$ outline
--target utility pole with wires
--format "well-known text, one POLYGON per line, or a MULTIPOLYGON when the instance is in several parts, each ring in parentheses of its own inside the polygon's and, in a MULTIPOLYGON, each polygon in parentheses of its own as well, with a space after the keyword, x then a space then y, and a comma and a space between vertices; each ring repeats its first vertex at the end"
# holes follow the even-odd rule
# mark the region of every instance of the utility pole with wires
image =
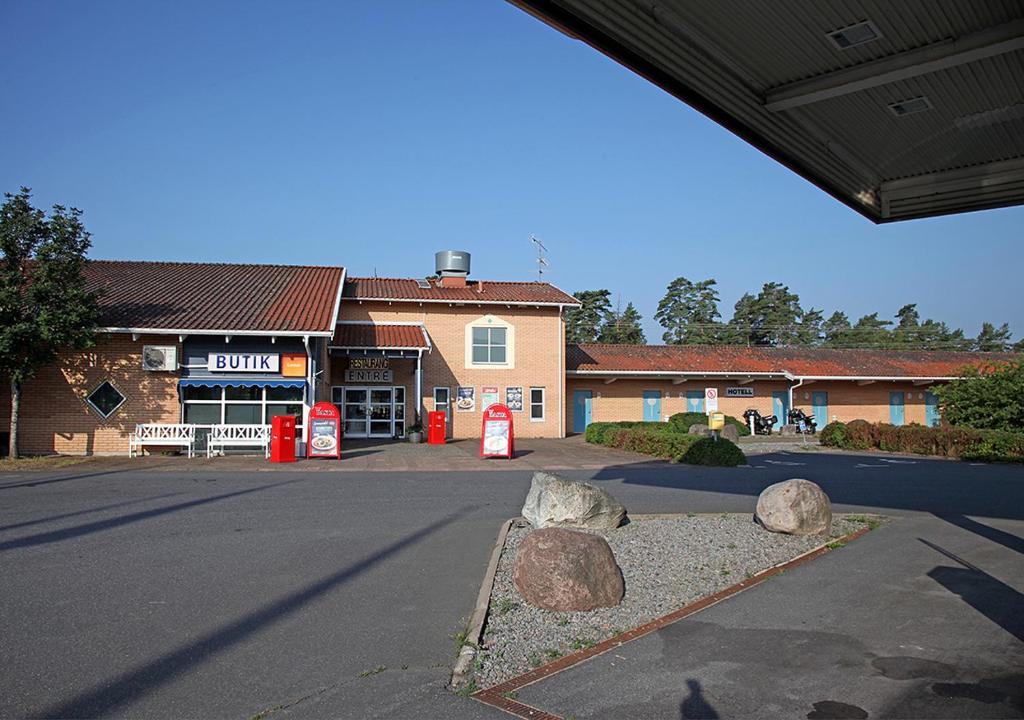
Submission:
POLYGON ((530 237, 530 241, 536 246, 537 252, 537 262, 538 281, 542 281, 544 270, 549 264, 545 256, 547 249, 541 241, 531 234, 530 237))

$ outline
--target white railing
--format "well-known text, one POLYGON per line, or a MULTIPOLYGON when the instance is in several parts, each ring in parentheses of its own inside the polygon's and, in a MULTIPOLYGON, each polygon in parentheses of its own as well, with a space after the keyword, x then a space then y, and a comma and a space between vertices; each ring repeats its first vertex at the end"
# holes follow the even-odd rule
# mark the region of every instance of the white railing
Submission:
POLYGON ((134 457, 145 445, 164 446, 177 446, 185 448, 188 457, 192 458, 195 439, 196 426, 189 424, 164 424, 150 423, 136 425, 134 432, 129 435, 129 458, 134 457))
POLYGON ((207 457, 211 457, 216 447, 222 455, 225 448, 230 447, 255 447, 263 449, 265 457, 269 456, 269 450, 271 434, 271 425, 264 425, 225 424, 211 426, 207 441, 207 457))

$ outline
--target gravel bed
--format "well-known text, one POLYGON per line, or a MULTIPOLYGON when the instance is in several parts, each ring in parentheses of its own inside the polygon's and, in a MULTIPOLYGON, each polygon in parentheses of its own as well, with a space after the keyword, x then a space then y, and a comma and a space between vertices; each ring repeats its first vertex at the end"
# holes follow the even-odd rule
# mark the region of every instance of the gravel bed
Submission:
MULTIPOLYGON (((512 583, 513 561, 519 544, 533 528, 526 524, 511 528, 497 568, 482 642, 474 666, 474 678, 478 687, 485 688, 664 615, 701 597, 717 592, 757 573, 787 561, 822 544, 821 537, 798 537, 767 532, 754 523, 750 514, 693 514, 668 518, 641 518, 615 530, 589 531, 606 538, 622 570, 625 582, 625 596, 620 606, 588 612, 552 612, 528 605, 512 583)), ((863 527, 864 517, 835 515, 830 536, 840 537, 863 527)))

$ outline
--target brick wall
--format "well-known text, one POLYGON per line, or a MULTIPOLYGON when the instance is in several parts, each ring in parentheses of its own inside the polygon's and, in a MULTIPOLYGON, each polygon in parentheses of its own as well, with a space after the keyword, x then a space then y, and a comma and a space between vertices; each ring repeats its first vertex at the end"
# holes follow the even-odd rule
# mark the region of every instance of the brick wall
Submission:
MULTIPOLYGON (((638 421, 643 419, 643 392, 647 390, 660 391, 662 395, 662 418, 666 419, 673 414, 686 411, 686 392, 715 386, 723 396, 726 388, 736 386, 735 382, 691 381, 675 385, 669 380, 617 380, 607 385, 602 379, 569 378, 566 383, 566 427, 572 432, 574 412, 573 396, 574 390, 591 390, 593 398, 591 412, 593 422, 621 421, 638 421)), ((862 386, 852 381, 814 382, 797 388, 793 391, 793 405, 811 415, 813 392, 828 392, 828 419, 844 421, 863 419, 873 422, 890 422, 890 392, 903 392, 905 423, 926 424, 925 394, 930 388, 909 383, 878 382, 862 386)), ((786 391, 790 384, 783 381, 757 381, 744 386, 754 388, 754 398, 720 397, 719 410, 740 420, 745 409, 754 408, 763 415, 772 414, 772 391, 786 391)))
MULTIPOLYGON (((149 372, 142 369, 143 344, 176 345, 166 336, 143 337, 133 342, 130 335, 100 335, 96 347, 83 352, 66 354, 55 364, 44 368, 23 386, 19 430, 19 450, 27 454, 118 454, 127 452, 127 437, 137 423, 150 422, 174 423, 181 421, 177 390, 178 373, 149 372), (107 420, 102 419, 86 402, 85 397, 104 381, 110 381, 127 399, 107 420)), ((10 426, 10 387, 6 382, 0 391, 0 422, 5 432, 10 426)))
MULTIPOLYGON (((340 320, 424 323, 433 345, 432 351, 423 355, 422 400, 424 411, 433 410, 433 390, 435 386, 449 387, 454 402, 458 385, 476 387, 476 410, 469 412, 454 410, 452 436, 456 438, 479 437, 482 411, 480 400, 481 387, 488 386, 498 387, 500 401, 504 403, 505 387, 522 387, 524 392, 524 411, 514 415, 516 437, 558 437, 562 435, 564 368, 564 326, 557 308, 534 308, 514 306, 450 306, 446 304, 366 302, 347 300, 341 304, 340 320), (466 326, 486 315, 493 315, 515 327, 514 368, 490 368, 466 367, 465 348, 466 326), (529 412, 529 387, 545 387, 545 419, 539 422, 531 422, 529 412)), ((407 414, 410 423, 413 416, 414 361, 391 361, 395 374, 395 384, 406 384, 409 403, 407 414)), ((344 361, 336 358, 331 363, 331 385, 342 385, 344 361)))

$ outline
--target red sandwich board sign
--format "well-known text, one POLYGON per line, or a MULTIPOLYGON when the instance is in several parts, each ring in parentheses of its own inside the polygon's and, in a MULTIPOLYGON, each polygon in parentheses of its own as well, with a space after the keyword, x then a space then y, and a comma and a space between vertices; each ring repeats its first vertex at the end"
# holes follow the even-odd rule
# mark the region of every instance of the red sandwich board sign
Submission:
POLYGON ((326 457, 340 458, 340 433, 341 421, 339 409, 331 402, 318 402, 310 408, 306 429, 307 435, 307 458, 326 457))
POLYGON ((494 403, 483 410, 480 452, 480 458, 493 457, 504 457, 512 459, 514 450, 514 435, 512 414, 506 404, 494 403))

